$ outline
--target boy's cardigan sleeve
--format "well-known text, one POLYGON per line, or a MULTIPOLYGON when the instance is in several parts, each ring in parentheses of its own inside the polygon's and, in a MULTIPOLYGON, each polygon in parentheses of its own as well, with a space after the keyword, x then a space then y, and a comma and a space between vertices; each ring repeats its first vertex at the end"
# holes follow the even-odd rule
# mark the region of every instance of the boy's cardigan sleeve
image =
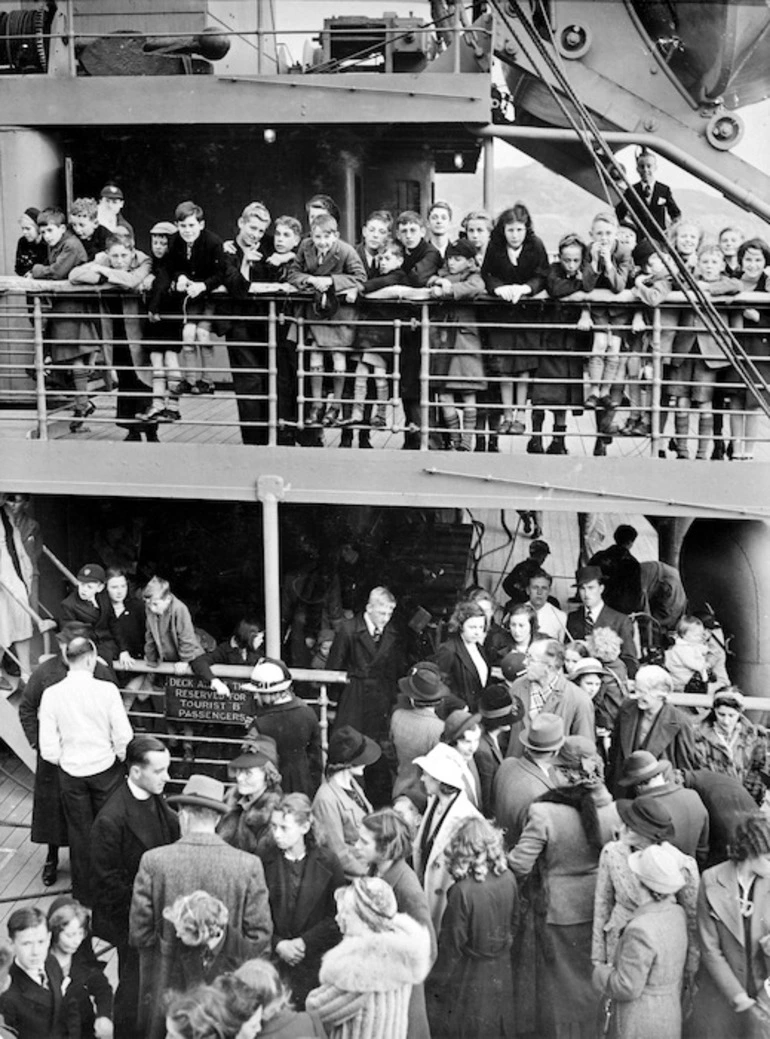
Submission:
POLYGON ((484 282, 480 274, 474 272, 462 281, 451 282, 451 289, 452 295, 455 300, 465 300, 475 298, 486 293, 486 288, 484 282))
POLYGON ((418 261, 408 272, 409 284, 414 287, 418 288, 422 288, 426 287, 428 282, 431 277, 437 274, 442 265, 442 257, 438 250, 432 245, 428 245, 423 256, 418 261))
POLYGON ((560 262, 555 262, 549 266, 546 278, 546 290, 549 296, 558 300, 584 289, 582 268, 578 275, 571 276, 566 275, 560 262))
POLYGON ((653 280, 649 285, 643 282, 635 284, 634 292, 643 303, 649 307, 656 307, 668 297, 672 290, 672 280, 667 277, 653 280))
POLYGON ((341 262, 341 269, 337 272, 332 273, 331 276, 335 293, 340 293, 355 288, 361 288, 366 281, 366 270, 356 250, 345 242, 337 242, 336 246, 341 262))
POLYGON ((73 233, 68 233, 63 238, 58 249, 54 252, 49 254, 49 265, 34 265, 31 272, 34 278, 49 280, 67 280, 71 271, 76 267, 86 263, 88 258, 85 249, 79 239, 73 233))
POLYGON ((403 270, 399 269, 386 274, 381 275, 368 279, 363 286, 364 293, 370 293, 386 287, 402 285, 406 286, 410 283, 408 277, 403 270))
POLYGON ((190 612, 186 605, 178 599, 175 596, 169 609, 173 611, 171 619, 172 627, 172 636, 176 647, 179 660, 189 662, 203 654, 203 649, 195 631, 190 612))
POLYGON ((616 293, 623 291, 627 286, 629 276, 633 268, 633 260, 630 253, 625 250, 619 249, 613 253, 611 264, 602 270, 597 272, 589 262, 586 266, 584 273, 584 287, 587 292, 597 287, 597 282, 603 277, 608 284, 609 290, 616 293))
POLYGON ((286 277, 288 282, 301 291, 305 291, 309 289, 307 277, 313 274, 316 266, 314 248, 310 239, 306 239, 301 242, 289 267, 286 277))

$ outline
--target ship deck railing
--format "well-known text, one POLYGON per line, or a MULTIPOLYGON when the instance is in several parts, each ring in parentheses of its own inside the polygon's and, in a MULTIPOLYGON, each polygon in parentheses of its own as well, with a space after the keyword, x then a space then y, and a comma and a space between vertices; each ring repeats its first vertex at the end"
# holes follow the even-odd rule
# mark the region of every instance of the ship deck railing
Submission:
MULTIPOLYGON (((129 710, 129 716, 135 731, 150 731, 168 742, 174 768, 171 783, 180 785, 191 768, 227 779, 227 763, 237 757, 247 740, 248 723, 209 721, 202 717, 194 720, 181 719, 166 710, 166 693, 164 685, 167 676, 186 677, 202 689, 207 683, 194 677, 189 665, 184 669, 172 663, 163 663, 153 666, 142 660, 132 660, 130 668, 115 662, 113 666, 121 682, 140 675, 152 676, 157 684, 151 691, 143 691, 144 700, 135 699, 129 710)), ((292 668, 291 672, 295 693, 315 710, 319 718, 322 759, 326 762, 330 732, 340 697, 349 680, 347 671, 292 668)), ((211 671, 236 693, 248 682, 252 671, 251 666, 214 664, 211 671)), ((669 699, 672 704, 702 714, 712 706, 712 696, 674 692, 669 699)), ((759 721, 770 711, 770 697, 747 697, 745 711, 759 715, 759 721)), ((213 705, 213 713, 227 710, 228 699, 209 692, 205 705, 213 705)), ((497 667, 492 673, 499 678, 501 673, 497 667)), ((629 687, 633 696, 633 680, 629 680, 629 687)))
MULTIPOLYGON (((451 442, 452 434, 467 434, 465 443, 493 433, 506 410, 495 387, 520 380, 518 375, 499 375, 499 363, 510 353, 487 348, 487 330, 509 330, 512 338, 528 330, 575 333, 575 305, 594 307, 599 314, 609 305, 624 312, 619 325, 594 324, 593 332, 609 331, 623 338, 619 371, 614 380, 617 427, 632 407, 625 393, 629 386, 637 390, 639 403, 632 408, 644 418, 650 433, 621 438, 640 456, 659 457, 674 434, 672 385, 694 390, 698 381, 682 381, 669 362, 682 358, 670 344, 676 331, 707 332, 682 293, 673 293, 660 308, 645 308, 628 292, 616 295, 601 290, 577 294, 558 302, 541 296, 518 304, 515 323, 492 321, 492 306, 499 312, 500 301, 488 297, 471 301, 431 300, 427 290, 404 290, 404 299, 373 300, 384 317, 372 318, 360 309, 354 320, 323 320, 323 325, 355 325, 358 331, 391 325, 392 346, 367 348, 386 360, 387 399, 377 401, 369 374, 365 407, 384 407, 385 425, 374 429, 376 447, 401 447, 404 433, 412 431, 423 451, 451 442), (475 378, 460 379, 466 389, 451 390, 447 375, 435 375, 436 367, 471 351, 459 351, 442 344, 442 335, 462 328, 450 311, 473 306, 483 346, 484 382, 492 393, 484 397, 475 378), (476 413, 484 413, 485 428, 448 428, 437 394, 455 392, 458 412, 463 414, 463 392, 477 392, 476 413), (414 373, 419 367, 419 422, 409 431, 401 402, 406 351, 414 373), (629 340, 633 315, 643 309, 647 325, 642 339, 629 340), (569 322, 557 320, 567 306, 572 313, 569 322), (628 360, 639 372, 628 375, 628 360)), ((3 435, 46 440, 72 436, 114 440, 117 436, 112 373, 136 372, 145 386, 134 391, 118 390, 124 398, 152 399, 150 350, 167 348, 167 341, 150 339, 154 325, 145 323, 141 365, 113 364, 110 359, 126 340, 106 340, 100 333, 100 304, 115 290, 73 287, 69 282, 42 283, 0 278, 0 393, 3 435), (50 379, 67 380, 72 365, 51 363, 51 322, 62 319, 92 322, 101 357, 92 363, 89 396, 97 408, 84 425, 71 432, 75 391, 71 385, 50 386, 50 379), (68 314, 50 314, 51 298, 68 297, 68 314)), ((343 400, 335 402, 329 389, 334 372, 328 362, 321 396, 311 393, 312 317, 307 317, 309 297, 282 294, 257 296, 259 313, 245 315, 222 294, 218 295, 214 329, 232 321, 255 331, 244 341, 214 337, 216 361, 203 372, 217 385, 213 398, 182 397, 181 421, 161 424, 162 440, 238 443, 240 430, 255 426, 259 435, 248 439, 269 446, 306 439, 311 410, 339 408, 341 421, 324 428, 324 444, 332 445, 350 419, 357 356, 363 351, 355 345, 343 351, 349 356, 343 400), (254 349, 260 365, 237 371, 257 378, 259 393, 232 395, 232 372, 225 349, 254 349), (296 356, 296 395, 287 392, 280 373, 288 353, 296 356), (241 419, 232 403, 254 403, 259 418, 241 419)), ((583 407, 591 340, 589 332, 580 349, 524 350, 528 355, 572 365, 572 377, 531 375, 529 388, 572 385, 571 403, 526 402, 523 411, 542 409, 562 418, 572 443, 588 454, 598 435, 593 413, 583 407)), ((756 368, 754 387, 766 401, 770 335, 766 293, 747 293, 715 301, 756 368), (761 309, 761 322, 740 327, 746 309, 761 309)), ((722 405, 713 409, 727 424, 725 439, 740 437, 741 423, 753 421, 752 437, 761 449, 770 442, 770 425, 760 404, 725 356, 711 363, 718 371, 722 405)), ((686 434, 693 445, 699 438, 695 427, 686 434)), ((554 432, 548 419, 542 435, 554 432)), ((697 428, 697 407, 689 411, 697 428)), ((183 377, 185 351, 179 348, 183 377)), ((332 349, 319 350, 327 358, 332 349)))

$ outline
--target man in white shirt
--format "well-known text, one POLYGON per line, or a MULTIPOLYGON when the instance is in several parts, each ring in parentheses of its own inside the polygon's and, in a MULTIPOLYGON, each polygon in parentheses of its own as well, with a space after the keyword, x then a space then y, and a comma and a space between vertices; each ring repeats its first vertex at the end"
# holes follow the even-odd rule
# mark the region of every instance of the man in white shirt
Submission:
POLYGON ((39 716, 39 750, 42 758, 58 766, 63 806, 69 834, 73 896, 84 905, 91 906, 89 883, 89 847, 91 826, 98 812, 123 779, 123 761, 127 746, 133 735, 119 690, 113 683, 97 680, 93 674, 97 659, 96 647, 90 639, 78 636, 68 643, 65 656, 70 671, 64 679, 45 690, 41 702, 39 716))
POLYGON ((537 613, 537 627, 540 633, 554 639, 561 641, 565 640, 567 629, 567 617, 566 613, 549 601, 553 579, 545 570, 540 569, 530 576, 527 587, 528 601, 537 613))

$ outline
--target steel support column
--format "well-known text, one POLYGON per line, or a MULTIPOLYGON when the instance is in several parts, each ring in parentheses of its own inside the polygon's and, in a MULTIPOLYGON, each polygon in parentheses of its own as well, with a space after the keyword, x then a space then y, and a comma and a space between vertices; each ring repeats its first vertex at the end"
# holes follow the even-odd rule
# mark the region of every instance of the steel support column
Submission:
POLYGON ((262 505, 263 525, 263 551, 266 636, 265 646, 267 655, 274 658, 280 658, 281 652, 280 578, 279 555, 280 548, 279 533, 279 513, 278 504, 284 498, 285 488, 284 479, 275 475, 262 475, 257 480, 257 496, 262 505))

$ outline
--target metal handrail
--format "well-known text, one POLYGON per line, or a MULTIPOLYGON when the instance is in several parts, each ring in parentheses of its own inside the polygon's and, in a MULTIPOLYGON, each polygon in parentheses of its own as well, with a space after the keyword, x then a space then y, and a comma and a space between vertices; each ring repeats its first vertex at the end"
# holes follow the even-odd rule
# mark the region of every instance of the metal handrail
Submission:
MULTIPOLYGON (((240 322, 265 325, 266 367, 243 370, 265 377, 266 391, 261 394, 243 395, 239 398, 265 401, 267 418, 256 424, 268 427, 268 444, 275 444, 280 425, 294 425, 301 431, 305 426, 305 404, 323 403, 308 392, 306 317, 283 311, 279 304, 308 301, 306 293, 255 296, 268 310, 258 315, 237 316, 240 322), (290 324, 295 326, 298 340, 297 415, 295 423, 281 420, 278 395, 279 329, 290 324)), ((377 307, 399 307, 393 320, 393 345, 377 349, 392 360, 386 377, 389 384, 388 404, 396 405, 402 379, 403 337, 410 325, 419 341, 420 389, 420 447, 427 449, 430 434, 446 432, 444 425, 431 420, 433 390, 442 383, 444 377, 431 375, 431 358, 453 352, 431 343, 431 331, 453 324, 444 320, 440 309, 453 301, 427 300, 425 290, 404 290, 402 300, 376 299, 377 307), (414 312, 412 319, 404 318, 403 308, 411 306, 414 312)), ((577 293, 558 302, 540 294, 517 305, 522 316, 539 309, 544 300, 557 311, 560 305, 607 303, 649 313, 649 351, 631 349, 630 354, 652 365, 652 381, 636 378, 622 382, 645 383, 651 394, 650 403, 640 410, 651 418, 651 448, 654 454, 660 447, 660 420, 673 409, 667 405, 663 365, 677 354, 662 349, 663 314, 670 313, 664 329, 669 335, 682 328, 698 332, 699 324, 671 324, 670 314, 691 308, 686 293, 673 293, 657 308, 647 308, 629 291, 617 294, 597 289, 590 293, 577 293)), ((66 401, 74 391, 46 391, 45 370, 69 371, 69 365, 46 365, 47 345, 42 298, 65 294, 89 300, 120 291, 112 287, 73 286, 68 282, 46 282, 0 277, 0 291, 24 292, 26 298, 32 297, 37 438, 47 440, 54 395, 66 401)), ((485 296, 466 302, 476 308, 478 330, 509 328, 513 331, 574 328, 574 323, 544 322, 535 319, 519 323, 484 321, 486 308, 491 305, 500 308, 501 301, 485 296)), ((730 311, 754 305, 767 309, 768 297, 762 293, 744 293, 719 300, 719 306, 730 311)), ((387 319, 368 317, 364 315, 338 323, 363 328, 383 325, 387 319)), ((591 351, 543 350, 539 356, 588 358, 591 351)), ((746 384, 732 376, 721 386, 725 393, 743 389, 746 384)), ((3 361, 0 371, 22 376, 21 365, 3 361)), ((512 377, 486 373, 485 382, 498 385, 512 377)), ((544 405, 547 410, 566 412, 579 405, 544 405)), ((231 368, 219 366, 207 369, 212 376, 226 375, 231 368)), ((124 396, 148 396, 148 389, 125 392, 124 396)), ((86 303, 80 316, 94 319, 94 312, 86 303)), ((217 425, 245 426, 250 423, 217 420, 217 425)), ((767 331, 762 324, 745 330, 751 335, 767 331)), ((185 424, 209 426, 208 420, 184 420, 185 424)), ((500 413, 502 404, 483 405, 492 413, 500 413)), ((147 383, 150 365, 137 369, 147 383)), ((9 389, 8 396, 24 396, 23 389, 9 389)), ((583 385, 582 376, 560 381, 583 385)), ((96 417, 94 423, 112 423, 112 418, 96 417)), ((218 294, 222 309, 226 309, 226 294, 218 294)), ((256 344, 227 341, 232 346, 256 344)), ((395 433, 401 428, 393 422, 389 427, 395 433)), ((534 381, 549 382, 535 373, 534 381)), ((731 409, 733 414, 748 414, 740 409, 731 409)), ((26 305, 18 313, 28 317, 26 305)), ((145 349, 154 340, 142 340, 145 349)))

